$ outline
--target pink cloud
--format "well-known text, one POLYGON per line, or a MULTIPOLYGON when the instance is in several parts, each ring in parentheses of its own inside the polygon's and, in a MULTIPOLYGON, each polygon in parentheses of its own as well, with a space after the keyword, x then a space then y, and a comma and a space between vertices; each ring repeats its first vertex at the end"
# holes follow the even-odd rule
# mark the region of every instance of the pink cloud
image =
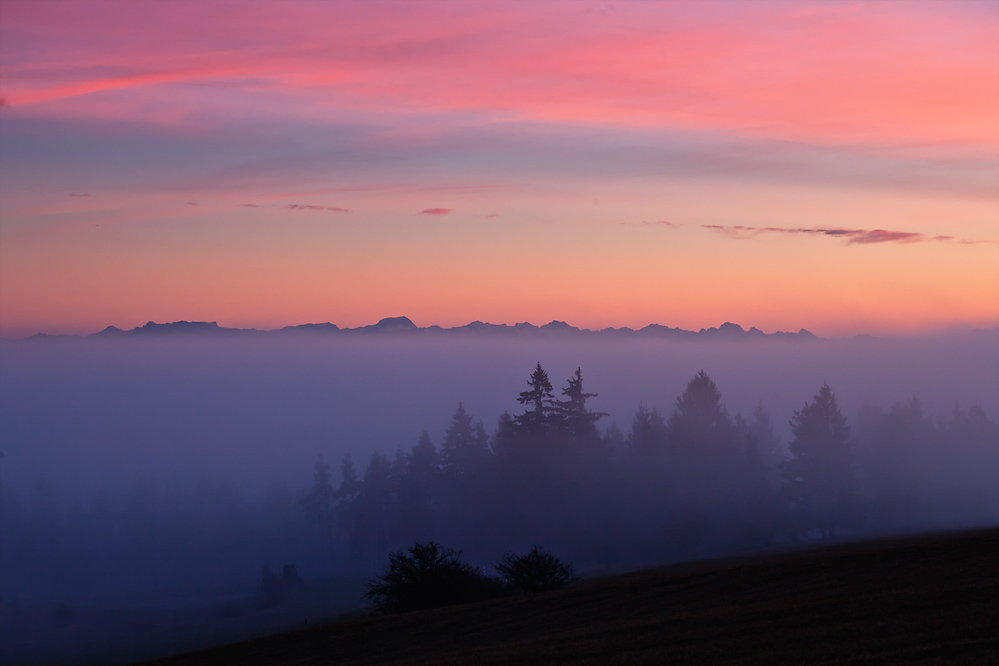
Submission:
POLYGON ((340 207, 333 207, 318 205, 292 204, 288 204, 283 207, 293 211, 325 211, 339 213, 350 213, 350 210, 340 207))
POLYGON ((429 208, 421 211, 416 214, 420 215, 424 215, 441 216, 446 215, 452 212, 452 209, 446 208, 429 208))
POLYGON ((657 220, 653 221, 643 220, 639 222, 618 222, 621 224, 631 226, 661 226, 669 228, 679 228, 684 225, 681 223, 677 223, 665 220, 657 220))
MULTIPOLYGON (((56 17, 41 3, 26 3, 9 11, 4 23, 25 42, 31 57, 2 66, 6 97, 20 107, 75 98, 61 113, 77 113, 84 105, 118 118, 135 97, 102 98, 92 93, 161 89, 174 84, 197 84, 207 91, 227 88, 283 94, 307 103, 288 107, 321 115, 332 110, 373 111, 403 108, 418 112, 472 111, 502 118, 708 130, 836 144, 845 140, 886 144, 927 139, 957 143, 999 140, 993 93, 999 25, 966 8, 949 9, 951 2, 913 6, 879 2, 859 12, 849 3, 811 5, 744 3, 724 15, 698 6, 634 3, 606 17, 579 12, 574 4, 554 3, 480 3, 467 10, 436 11, 420 3, 399 3, 390 14, 366 3, 293 3, 278 10, 267 4, 209 4, 195 26, 184 4, 162 3, 151 13, 113 4, 115 21, 107 21, 99 3, 65 3, 56 17), (328 25, 351 24, 350 34, 328 39, 328 25), (207 26, 229 25, 224 40, 207 26)), ((177 116, 172 104, 148 105, 152 115, 177 116)))
MULTIPOLYGON (((737 225, 699 225, 703 228, 708 229, 732 238, 742 240, 769 233, 804 235, 819 235, 847 239, 847 245, 857 244, 898 243, 943 242, 955 240, 953 236, 928 236, 923 233, 877 229, 870 230, 858 229, 843 229, 760 227, 737 225)), ((959 241, 961 243, 976 243, 981 241, 959 241)))
POLYGON ((890 231, 879 229, 873 230, 857 230, 845 233, 849 238, 848 244, 867 244, 887 242, 892 242, 909 243, 931 241, 942 239, 944 237, 928 237, 923 234, 912 232, 890 231))

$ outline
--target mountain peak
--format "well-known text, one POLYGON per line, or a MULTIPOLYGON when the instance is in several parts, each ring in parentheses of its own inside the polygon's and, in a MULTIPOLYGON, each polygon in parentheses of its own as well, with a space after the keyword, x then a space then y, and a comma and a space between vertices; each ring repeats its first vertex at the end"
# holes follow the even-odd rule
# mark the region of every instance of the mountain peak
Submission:
POLYGON ((360 328, 373 331, 408 331, 417 330, 418 328, 408 317, 404 316, 382 318, 376 324, 360 328))

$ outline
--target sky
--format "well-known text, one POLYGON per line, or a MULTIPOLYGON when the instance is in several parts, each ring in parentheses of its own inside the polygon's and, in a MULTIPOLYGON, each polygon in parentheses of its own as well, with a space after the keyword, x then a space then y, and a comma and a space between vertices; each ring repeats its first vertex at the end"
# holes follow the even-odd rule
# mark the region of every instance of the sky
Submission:
POLYGON ((968 326, 999 327, 999 2, 424 2, 119 2, 4 0, 0 5, 0 336, 96 332, 109 324, 128 329, 148 321, 205 320, 228 326, 265 328, 324 321, 353 327, 404 314, 420 326, 563 321, 589 328, 659 324, 696 330, 730 321, 771 331, 806 328, 819 335, 905 334, 968 326))

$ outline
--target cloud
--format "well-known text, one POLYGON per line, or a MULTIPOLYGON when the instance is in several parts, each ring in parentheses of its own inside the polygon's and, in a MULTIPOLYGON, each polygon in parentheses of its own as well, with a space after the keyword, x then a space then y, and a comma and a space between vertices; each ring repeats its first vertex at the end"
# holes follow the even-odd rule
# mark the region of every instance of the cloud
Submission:
POLYGON ((928 236, 922 233, 879 229, 868 230, 835 228, 831 229, 813 228, 758 227, 739 225, 699 225, 703 228, 717 232, 731 238, 742 240, 752 238, 765 233, 774 233, 804 235, 819 235, 847 239, 847 245, 858 244, 897 243, 945 242, 955 240, 963 244, 972 244, 991 241, 968 241, 956 239, 952 236, 928 236))
POLYGON ((867 244, 887 242, 913 243, 916 242, 933 241, 943 237, 928 237, 921 233, 909 232, 890 231, 879 229, 873 230, 857 230, 846 232, 839 234, 849 237, 848 244, 867 244))
POLYGON ((0 97, 0 108, 9 108, 11 105, 7 102, 5 97, 0 97))
POLYGON ((187 201, 186 204, 188 206, 198 206, 198 203, 196 202, 187 201))
POLYGON ((484 219, 493 219, 497 217, 499 215, 497 214, 489 214, 484 216, 484 219))
POLYGON ((452 212, 452 209, 446 208, 428 208, 430 209, 425 209, 419 212, 418 215, 428 215, 441 216, 446 215, 452 212))
POLYGON ((284 207, 293 211, 326 211, 338 213, 350 213, 351 210, 339 207, 330 207, 318 205, 292 204, 288 204, 284 207))
POLYGON ((260 206, 257 204, 252 203, 248 203, 241 206, 246 207, 258 208, 260 206))
POLYGON ((73 197, 89 197, 92 196, 88 193, 71 193, 70 196, 73 197))
MULTIPOLYGON (((619 224, 630 226, 662 226, 670 228, 679 228, 684 225, 681 223, 677 223, 665 220, 655 220, 653 221, 643 220, 639 222, 619 222, 619 224)), ((701 225, 705 227, 709 225, 701 225)))

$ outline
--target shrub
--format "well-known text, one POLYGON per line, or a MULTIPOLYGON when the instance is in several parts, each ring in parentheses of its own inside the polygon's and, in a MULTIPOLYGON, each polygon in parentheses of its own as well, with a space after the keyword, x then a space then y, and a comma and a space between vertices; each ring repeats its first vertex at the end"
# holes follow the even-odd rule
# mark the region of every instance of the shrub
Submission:
POLYGON ((572 564, 561 560, 544 549, 534 546, 527 555, 508 553, 494 566, 504 580, 514 587, 529 593, 540 592, 558 589, 576 580, 572 564))
POLYGON ((498 582, 483 575, 479 569, 460 561, 460 551, 443 548, 433 541, 425 543, 417 543, 405 552, 390 553, 388 570, 374 581, 370 582, 368 590, 364 597, 380 610, 388 612, 402 612, 477 601, 492 598, 498 591, 498 582))

